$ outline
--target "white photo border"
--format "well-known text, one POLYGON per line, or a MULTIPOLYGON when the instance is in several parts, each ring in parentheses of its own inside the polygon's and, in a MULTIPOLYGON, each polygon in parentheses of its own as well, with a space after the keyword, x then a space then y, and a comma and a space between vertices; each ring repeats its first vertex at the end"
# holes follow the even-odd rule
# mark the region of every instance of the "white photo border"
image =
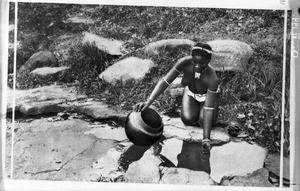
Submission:
MULTIPOLYGON (((300 106, 299 102, 300 88, 299 90, 300 77, 299 73, 300 71, 299 58, 299 42, 300 36, 299 21, 300 23, 299 9, 300 3, 295 0, 288 1, 286 0, 270 0, 266 1, 258 0, 246 0, 242 1, 234 0, 217 0, 213 1, 209 0, 190 0, 186 1, 164 0, 166 1, 154 0, 149 1, 143 0, 103 0, 99 1, 95 0, 85 0, 84 4, 123 5, 163 6, 184 7, 191 7, 241 9, 260 9, 283 10, 292 10, 292 29, 291 33, 292 37, 291 64, 291 82, 290 86, 291 96, 290 122, 291 148, 291 159, 290 163, 291 175, 291 188, 255 188, 255 190, 291 190, 299 190, 299 184, 299 128, 295 128, 300 122, 296 117, 300 114, 300 106)), ((0 71, 1 73, 1 83, 0 87, 1 93, 0 99, 1 113, 1 129, 0 133, 1 139, 0 145, 1 153, 0 161, 1 165, 0 172, 0 189, 9 190, 18 190, 22 187, 22 190, 105 190, 199 190, 199 186, 169 185, 138 184, 124 183, 109 184, 105 183, 74 182, 40 181, 14 180, 7 180, 3 181, 5 152, 5 131, 6 121, 5 117, 6 109, 6 92, 7 76, 8 38, 8 6, 9 2, 25 2, 48 3, 62 3, 60 0, 24 0, 20 1, 12 0, 1 0, 1 37, 0 41, 1 47, 0 53, 1 59, 0 71)), ((227 187, 217 187, 200 186, 205 190, 223 190, 227 187)), ((253 190, 253 187, 228 187, 231 190, 253 190)), ((82 4, 83 2, 79 0, 68 0, 63 3, 82 4)))

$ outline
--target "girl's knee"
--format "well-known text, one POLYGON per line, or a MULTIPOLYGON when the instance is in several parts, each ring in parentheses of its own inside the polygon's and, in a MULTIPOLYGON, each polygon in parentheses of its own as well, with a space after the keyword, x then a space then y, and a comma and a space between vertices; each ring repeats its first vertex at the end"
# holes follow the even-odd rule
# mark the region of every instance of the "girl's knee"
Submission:
POLYGON ((192 126, 196 124, 198 121, 198 117, 196 116, 191 116, 181 115, 181 119, 184 124, 188 126, 192 126))

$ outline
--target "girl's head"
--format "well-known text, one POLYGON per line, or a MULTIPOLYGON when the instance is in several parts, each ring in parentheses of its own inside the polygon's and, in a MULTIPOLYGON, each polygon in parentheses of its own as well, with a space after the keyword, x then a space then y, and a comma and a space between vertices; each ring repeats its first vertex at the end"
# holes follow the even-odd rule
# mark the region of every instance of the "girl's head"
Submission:
POLYGON ((212 50, 211 46, 207 44, 201 43, 196 43, 192 49, 192 54, 193 58, 195 56, 200 56, 208 60, 209 61, 211 60, 212 50))

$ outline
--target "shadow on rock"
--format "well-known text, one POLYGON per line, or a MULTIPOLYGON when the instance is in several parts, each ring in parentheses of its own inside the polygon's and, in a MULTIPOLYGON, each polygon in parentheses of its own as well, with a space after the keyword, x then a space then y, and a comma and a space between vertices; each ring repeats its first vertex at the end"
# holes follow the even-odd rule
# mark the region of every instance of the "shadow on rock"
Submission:
POLYGON ((178 163, 177 167, 190 169, 191 170, 199 171, 203 171, 209 174, 210 174, 211 171, 209 158, 208 160, 203 160, 201 155, 202 151, 201 149, 202 149, 201 143, 195 142, 190 142, 184 141, 182 147, 181 153, 177 155, 178 163))

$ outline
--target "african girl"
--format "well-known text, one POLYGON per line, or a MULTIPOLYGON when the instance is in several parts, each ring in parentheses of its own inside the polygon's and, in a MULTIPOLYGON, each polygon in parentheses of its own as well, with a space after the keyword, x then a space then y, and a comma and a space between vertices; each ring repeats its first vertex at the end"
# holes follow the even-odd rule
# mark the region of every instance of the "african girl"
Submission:
POLYGON ((219 81, 215 71, 209 64, 212 54, 212 49, 208 44, 196 43, 192 50, 191 55, 181 58, 165 76, 157 84, 146 102, 138 103, 134 108, 135 111, 141 111, 150 106, 153 102, 173 81, 179 74, 183 73, 183 77, 181 82, 183 86, 185 86, 184 94, 182 99, 181 112, 181 120, 186 125, 195 126, 199 123, 203 128, 202 150, 204 155, 210 155, 210 133, 212 124, 216 121, 218 113, 218 91, 219 81))

